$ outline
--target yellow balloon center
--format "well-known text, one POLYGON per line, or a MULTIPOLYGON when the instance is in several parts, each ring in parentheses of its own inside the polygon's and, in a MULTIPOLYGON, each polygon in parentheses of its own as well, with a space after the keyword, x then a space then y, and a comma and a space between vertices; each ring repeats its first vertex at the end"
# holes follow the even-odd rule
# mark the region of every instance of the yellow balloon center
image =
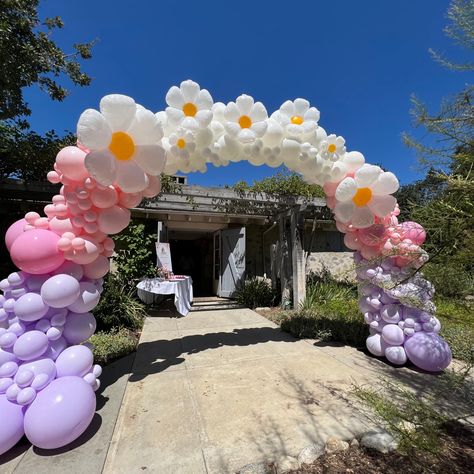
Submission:
POLYGON ((241 128, 250 128, 252 124, 252 122, 251 118, 245 115, 242 115, 239 119, 239 121, 238 122, 241 128))
POLYGON ((371 200, 372 196, 372 192, 370 188, 359 188, 353 198, 353 201, 356 206, 360 207, 364 206, 371 200))
POLYGON ((195 104, 189 102, 184 104, 182 110, 185 116, 195 117, 193 116, 195 116, 197 112, 197 108, 195 104))
POLYGON ((335 153, 337 148, 335 144, 329 144, 328 148, 328 152, 331 153, 335 153))
POLYGON ((297 115, 293 116, 292 116, 290 120, 292 124, 301 125, 303 122, 303 118, 301 116, 297 115))
POLYGON ((135 149, 135 145, 132 138, 127 133, 119 131, 112 134, 112 138, 109 145, 109 149, 114 155, 118 160, 125 161, 131 159, 134 153, 135 149))
POLYGON ((177 141, 177 146, 181 149, 185 148, 186 144, 185 140, 183 138, 179 138, 177 141))

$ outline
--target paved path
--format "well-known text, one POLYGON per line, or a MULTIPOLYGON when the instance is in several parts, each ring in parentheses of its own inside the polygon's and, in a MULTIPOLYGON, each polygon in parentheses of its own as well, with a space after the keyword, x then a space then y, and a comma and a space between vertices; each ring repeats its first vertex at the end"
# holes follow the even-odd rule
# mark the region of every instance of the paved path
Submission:
POLYGON ((186 318, 149 317, 146 321, 104 468, 106 474, 151 472, 161 474, 182 473, 189 474, 234 472, 245 464, 266 460, 275 460, 286 455, 296 456, 304 446, 334 435, 344 439, 359 434, 369 426, 368 420, 346 396, 353 382, 375 384, 383 374, 409 380, 414 388, 423 389, 425 376, 406 369, 395 369, 352 348, 320 346, 309 340, 298 340, 283 332, 267 319, 248 309, 191 312, 186 318))

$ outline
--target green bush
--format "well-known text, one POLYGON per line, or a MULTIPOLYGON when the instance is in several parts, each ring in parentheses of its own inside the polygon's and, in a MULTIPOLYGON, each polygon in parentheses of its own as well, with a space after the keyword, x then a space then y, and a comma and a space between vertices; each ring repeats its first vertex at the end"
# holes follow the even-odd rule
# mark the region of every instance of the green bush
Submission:
POLYGON ((326 302, 310 309, 296 311, 287 314, 281 321, 281 328, 295 336, 301 338, 308 338, 317 339, 323 341, 332 341, 339 342, 357 347, 363 347, 368 334, 368 329, 359 310, 356 299, 349 299, 347 300, 334 300, 326 302))
POLYGON ((276 293, 267 281, 253 277, 252 279, 246 280, 238 287, 235 296, 236 301, 240 304, 247 307, 252 308, 267 306, 274 306, 276 298, 276 293))
POLYGON ((115 329, 109 332, 98 332, 91 337, 89 341, 93 344, 94 348, 93 350, 95 363, 106 365, 119 358, 127 355, 135 350, 138 342, 138 338, 136 334, 124 328, 120 329, 115 329))
POLYGON ((423 272, 426 278, 433 284, 438 295, 450 298, 463 298, 468 295, 474 295, 474 275, 466 271, 458 263, 435 263, 431 262, 423 267, 423 272))
POLYGON ((99 303, 94 312, 97 322, 98 329, 104 331, 123 327, 135 330, 141 328, 146 315, 145 306, 135 299, 133 290, 128 289, 122 276, 115 273, 109 273, 105 279, 103 292, 99 303))

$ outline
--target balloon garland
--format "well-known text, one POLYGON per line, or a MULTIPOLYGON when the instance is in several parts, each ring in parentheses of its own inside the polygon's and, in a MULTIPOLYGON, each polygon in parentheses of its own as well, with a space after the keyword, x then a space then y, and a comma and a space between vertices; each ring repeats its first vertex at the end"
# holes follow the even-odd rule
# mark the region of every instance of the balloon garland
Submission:
POLYGON ((421 247, 425 239, 424 229, 415 222, 398 223, 399 208, 393 195, 400 185, 394 174, 367 163, 360 152, 347 151, 344 138, 328 133, 318 125, 319 111, 303 98, 285 102, 269 117, 264 105, 246 94, 227 104, 215 103, 208 91, 189 79, 170 89, 166 96, 167 108, 155 114, 139 105, 132 98, 117 94, 105 96, 100 102, 100 111, 88 109, 80 116, 77 127, 78 145, 66 147, 58 153, 54 168, 47 176, 50 182, 63 184, 60 191, 44 209, 44 217, 32 211, 8 228, 4 239, 13 261, 19 269, 0 282, 0 416, 0 454, 12 448, 25 433, 33 445, 48 449, 64 446, 82 434, 93 418, 96 406, 94 391, 100 387, 101 368, 93 363, 92 347, 86 342, 95 331, 96 321, 91 312, 98 303, 115 244, 109 236, 125 229, 130 221, 130 209, 138 205, 143 197, 155 197, 160 191, 159 173, 205 171, 208 163, 218 167, 245 159, 257 166, 264 164, 274 168, 283 165, 302 175, 307 182, 322 185, 346 245, 354 251, 360 294, 359 304, 370 333, 367 339, 367 349, 377 356, 384 356, 393 364, 402 365, 408 360, 426 371, 438 371, 447 367, 451 360, 450 346, 439 336, 440 322, 434 315, 433 288, 417 270, 428 259, 421 247))

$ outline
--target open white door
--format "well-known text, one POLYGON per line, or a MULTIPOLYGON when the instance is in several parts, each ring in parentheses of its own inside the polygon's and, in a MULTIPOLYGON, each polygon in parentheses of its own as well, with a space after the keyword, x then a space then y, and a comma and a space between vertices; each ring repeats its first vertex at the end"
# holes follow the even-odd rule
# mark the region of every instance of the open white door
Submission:
POLYGON ((244 280, 245 274, 245 227, 237 228, 226 229, 221 231, 221 268, 220 283, 218 291, 218 296, 225 297, 232 297, 240 282, 244 280))

